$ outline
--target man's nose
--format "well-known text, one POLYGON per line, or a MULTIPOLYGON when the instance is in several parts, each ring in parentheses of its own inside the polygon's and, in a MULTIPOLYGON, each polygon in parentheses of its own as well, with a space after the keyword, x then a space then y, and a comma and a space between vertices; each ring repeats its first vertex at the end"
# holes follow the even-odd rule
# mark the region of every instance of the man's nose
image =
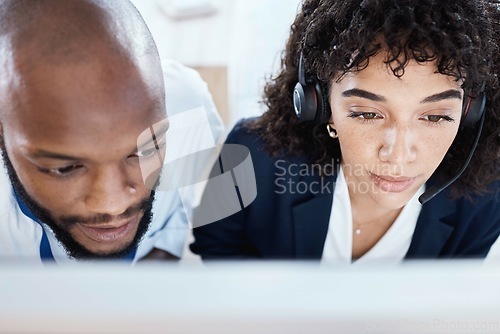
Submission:
POLYGON ((85 199, 85 203, 88 209, 95 213, 101 214, 118 215, 124 213, 128 208, 136 203, 138 199, 137 186, 132 181, 124 168, 117 166, 106 166, 94 172, 91 178, 90 185, 85 199))
POLYGON ((395 122, 387 126, 383 131, 383 142, 379 152, 379 157, 382 161, 397 165, 403 165, 415 161, 416 157, 416 142, 418 139, 414 130, 408 124, 399 124, 395 122))

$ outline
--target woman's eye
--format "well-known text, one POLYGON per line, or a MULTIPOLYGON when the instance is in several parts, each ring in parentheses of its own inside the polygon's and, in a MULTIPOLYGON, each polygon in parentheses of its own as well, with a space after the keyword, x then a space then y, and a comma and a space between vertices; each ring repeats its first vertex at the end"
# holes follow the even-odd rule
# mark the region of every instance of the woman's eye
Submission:
POLYGON ((51 174, 57 176, 66 176, 70 174, 78 169, 83 167, 83 166, 79 164, 74 164, 76 165, 65 166, 67 167, 55 168, 39 168, 40 171, 47 174, 51 174))
POLYGON ((353 112, 355 111, 351 112, 348 115, 349 118, 365 120, 372 120, 384 118, 379 114, 374 112, 353 112))
POLYGON ((365 119, 373 119, 377 118, 377 115, 374 113, 363 113, 363 115, 361 117, 365 119))
POLYGON ((424 116, 424 119, 432 123, 438 123, 442 121, 453 122, 454 120, 453 118, 449 116, 435 115, 427 115, 429 116, 424 116))

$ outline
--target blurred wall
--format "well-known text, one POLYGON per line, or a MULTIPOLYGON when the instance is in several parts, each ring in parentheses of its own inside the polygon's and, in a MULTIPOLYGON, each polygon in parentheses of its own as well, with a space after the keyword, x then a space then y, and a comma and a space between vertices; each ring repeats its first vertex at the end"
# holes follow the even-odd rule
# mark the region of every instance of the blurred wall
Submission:
POLYGON ((266 78, 278 69, 280 64, 280 51, 284 48, 291 24, 299 6, 300 0, 132 0, 144 17, 157 43, 161 56, 174 59, 186 65, 197 69, 208 84, 220 113, 228 129, 239 119, 261 114, 264 109, 259 103, 266 78), (192 8, 214 8, 206 13, 190 17, 173 15, 171 10, 176 8, 175 3, 177 8, 193 6, 192 8))

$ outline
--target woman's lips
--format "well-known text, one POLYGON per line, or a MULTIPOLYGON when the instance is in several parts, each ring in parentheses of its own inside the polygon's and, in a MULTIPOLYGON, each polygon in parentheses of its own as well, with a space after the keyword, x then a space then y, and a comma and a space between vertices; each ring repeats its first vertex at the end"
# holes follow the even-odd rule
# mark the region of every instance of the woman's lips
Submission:
POLYGON ((124 238, 133 232, 136 219, 131 219, 117 226, 110 225, 98 226, 91 226, 80 224, 79 225, 80 228, 85 235, 91 239, 97 242, 113 242, 124 238))
POLYGON ((371 178, 377 187, 384 191, 397 193, 402 192, 408 189, 414 182, 416 178, 414 177, 396 176, 398 177, 388 176, 382 176, 375 174, 371 173, 371 178))

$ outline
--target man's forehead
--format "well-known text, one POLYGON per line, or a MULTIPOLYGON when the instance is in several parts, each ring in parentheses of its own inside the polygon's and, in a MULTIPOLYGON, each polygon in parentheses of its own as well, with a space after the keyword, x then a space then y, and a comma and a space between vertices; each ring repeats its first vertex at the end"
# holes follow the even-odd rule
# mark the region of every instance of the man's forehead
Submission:
POLYGON ((77 64, 68 64, 60 66, 32 66, 28 69, 22 68, 17 68, 18 81, 16 86, 13 82, 7 89, 10 93, 10 99, 13 100, 12 108, 14 112, 25 112, 29 110, 33 112, 74 112, 79 111, 88 113, 100 109, 113 111, 119 106, 123 113, 134 108, 141 112, 155 111, 149 106, 155 104, 160 110, 164 102, 164 96, 163 77, 158 64, 152 58, 147 66, 140 67, 127 61, 111 57, 101 57, 89 63, 77 64))
MULTIPOLYGON (((24 85, 12 91, 10 109, 4 122, 6 127, 13 130, 8 132, 6 136, 13 136, 15 131, 30 143, 64 141, 74 146, 83 141, 93 145, 99 145, 103 141, 121 140, 123 133, 137 137, 144 129, 166 117, 166 113, 163 94, 163 88, 159 83, 143 82, 141 73, 134 67, 127 67, 127 70, 116 71, 122 75, 103 78, 97 65, 89 66, 89 70, 83 69, 77 70, 73 68, 65 69, 63 67, 36 69, 25 75, 24 85)), ((132 138, 133 143, 136 138, 132 138)))

